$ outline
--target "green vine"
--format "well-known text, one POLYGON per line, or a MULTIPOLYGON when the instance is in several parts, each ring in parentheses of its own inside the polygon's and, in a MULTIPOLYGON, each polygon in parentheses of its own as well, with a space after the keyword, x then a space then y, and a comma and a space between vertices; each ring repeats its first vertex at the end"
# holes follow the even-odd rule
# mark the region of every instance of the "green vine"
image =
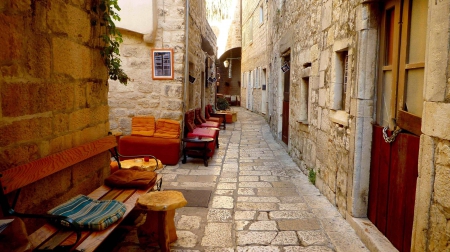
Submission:
POLYGON ((123 43, 122 35, 118 29, 117 31, 114 21, 121 21, 117 11, 121 10, 118 4, 118 0, 100 0, 99 9, 101 12, 101 16, 102 20, 101 25, 106 26, 106 33, 101 35, 101 37, 104 43, 104 46, 101 51, 101 55, 108 70, 109 78, 113 80, 119 80, 120 83, 127 85, 129 78, 126 74, 121 67, 121 62, 119 49, 120 43, 123 43))
POLYGON ((315 185, 316 179, 316 173, 312 168, 309 170, 308 179, 313 185, 315 185))

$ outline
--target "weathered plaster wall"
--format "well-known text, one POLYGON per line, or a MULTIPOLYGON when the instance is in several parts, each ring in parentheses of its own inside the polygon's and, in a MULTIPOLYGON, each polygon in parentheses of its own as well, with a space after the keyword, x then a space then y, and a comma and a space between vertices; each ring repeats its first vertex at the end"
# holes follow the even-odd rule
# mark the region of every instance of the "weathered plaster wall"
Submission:
MULTIPOLYGON (((205 20, 205 7, 202 0, 190 0, 189 29, 189 52, 186 56, 185 12, 186 0, 170 1, 158 0, 156 4, 158 16, 158 26, 154 43, 146 43, 142 34, 129 31, 122 31, 124 42, 120 48, 122 61, 124 70, 131 79, 127 86, 111 81, 109 96, 111 130, 117 130, 129 135, 131 131, 131 117, 141 115, 152 115, 156 118, 165 118, 182 121, 185 109, 200 107, 204 96, 206 101, 214 100, 214 88, 206 88, 201 75, 205 70, 205 60, 207 56, 202 49, 202 36, 213 43, 215 42, 215 36, 205 20), (174 80, 152 80, 152 65, 151 50, 155 48, 170 48, 174 50, 174 80), (193 68, 189 70, 189 74, 196 78, 194 84, 188 84, 186 96, 188 100, 184 101, 185 83, 185 57, 187 57, 193 68)), ((215 67, 204 74, 210 76, 215 67)), ((215 54, 210 56, 214 58, 215 54)))
MULTIPOLYGON (((0 4, 0 160, 0 171, 9 168, 106 136, 109 130, 107 95, 108 91, 106 68, 103 64, 98 48, 100 44, 100 25, 92 26, 90 21, 98 18, 91 10, 97 1, 73 1, 67 2, 55 0, 42 1, 20 0, 2 0, 0 4)), ((85 194, 98 187, 109 173, 110 153, 104 153, 26 187, 22 190, 16 210, 23 212, 44 213, 48 208, 42 206, 54 206, 80 193, 85 194)), ((36 228, 36 222, 28 219, 26 222, 29 233, 36 228)))

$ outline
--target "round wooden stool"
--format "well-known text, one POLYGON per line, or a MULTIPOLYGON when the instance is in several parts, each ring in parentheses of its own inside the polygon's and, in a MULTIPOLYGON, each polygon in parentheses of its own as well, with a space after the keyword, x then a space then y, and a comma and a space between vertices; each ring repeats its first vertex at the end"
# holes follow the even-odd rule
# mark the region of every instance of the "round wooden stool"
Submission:
POLYGON ((145 223, 138 228, 138 234, 140 245, 151 246, 159 245, 162 252, 170 252, 170 246, 169 244, 177 240, 176 230, 174 222, 175 209, 183 207, 187 204, 187 202, 182 193, 177 191, 154 191, 141 195, 136 202, 136 206, 143 210, 147 211, 147 215, 145 223))

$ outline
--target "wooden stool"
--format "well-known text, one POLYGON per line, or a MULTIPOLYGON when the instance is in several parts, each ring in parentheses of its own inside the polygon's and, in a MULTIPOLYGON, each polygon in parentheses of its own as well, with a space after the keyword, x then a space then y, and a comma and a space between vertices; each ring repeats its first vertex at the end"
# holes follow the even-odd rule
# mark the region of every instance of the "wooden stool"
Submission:
POLYGON ((147 211, 147 215, 145 223, 138 228, 138 235, 140 244, 147 246, 154 246, 158 244, 160 247, 161 251, 169 252, 171 248, 169 244, 177 240, 176 230, 174 222, 175 209, 183 207, 187 204, 187 202, 182 193, 177 191, 154 191, 141 195, 136 202, 136 206, 147 211))

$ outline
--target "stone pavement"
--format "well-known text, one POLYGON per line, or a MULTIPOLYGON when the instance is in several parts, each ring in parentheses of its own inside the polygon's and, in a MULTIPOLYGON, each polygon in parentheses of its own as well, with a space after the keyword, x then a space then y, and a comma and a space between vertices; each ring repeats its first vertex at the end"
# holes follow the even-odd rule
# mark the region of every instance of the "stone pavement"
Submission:
MULTIPOLYGON (((213 190, 208 208, 202 207, 185 207, 176 210, 175 222, 177 229, 178 240, 171 245, 172 251, 205 251, 209 252, 248 251, 279 251, 294 252, 298 251, 313 252, 343 251, 350 252, 369 251, 357 236, 355 232, 335 208, 308 180, 281 145, 274 139, 264 118, 239 107, 231 108, 238 112, 238 121, 227 125, 227 129, 220 131, 220 147, 209 162, 209 166, 205 167, 200 159, 188 158, 187 163, 174 166, 167 166, 163 171, 163 189, 208 189, 213 190)), ((137 239, 136 228, 132 228, 115 250, 120 252, 131 251, 160 251, 156 248, 141 248, 137 239)))

